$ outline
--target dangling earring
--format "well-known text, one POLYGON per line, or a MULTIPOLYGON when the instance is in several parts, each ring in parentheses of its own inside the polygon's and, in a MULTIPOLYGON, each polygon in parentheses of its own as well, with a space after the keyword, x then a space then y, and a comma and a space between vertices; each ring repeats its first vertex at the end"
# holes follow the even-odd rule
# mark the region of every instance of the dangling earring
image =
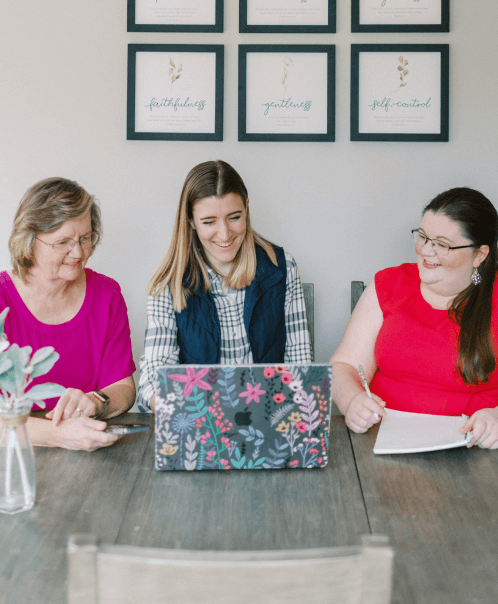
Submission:
POLYGON ((482 279, 480 273, 479 273, 477 268, 474 268, 474 270, 472 274, 471 279, 472 284, 476 286, 479 285, 482 279))

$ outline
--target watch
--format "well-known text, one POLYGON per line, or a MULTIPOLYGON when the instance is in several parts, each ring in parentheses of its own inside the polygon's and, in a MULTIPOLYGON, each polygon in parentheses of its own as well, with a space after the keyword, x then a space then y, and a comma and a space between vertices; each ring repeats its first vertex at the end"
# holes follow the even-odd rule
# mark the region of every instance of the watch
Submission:
POLYGON ((92 395, 103 404, 103 406, 100 412, 96 415, 91 418, 93 419, 97 419, 101 417, 103 415, 107 408, 111 400, 109 396, 107 396, 104 392, 100 390, 96 390, 88 393, 92 395))

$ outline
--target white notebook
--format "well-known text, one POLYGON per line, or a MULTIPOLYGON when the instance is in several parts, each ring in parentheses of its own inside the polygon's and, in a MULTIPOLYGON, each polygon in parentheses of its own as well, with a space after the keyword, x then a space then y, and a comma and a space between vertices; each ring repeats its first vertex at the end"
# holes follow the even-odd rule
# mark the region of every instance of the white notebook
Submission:
POLYGON ((464 416, 444 416, 404 412, 386 408, 386 415, 382 420, 373 450, 375 454, 417 453, 466 446, 472 437, 471 433, 463 435, 458 431, 464 424, 468 418, 464 416))

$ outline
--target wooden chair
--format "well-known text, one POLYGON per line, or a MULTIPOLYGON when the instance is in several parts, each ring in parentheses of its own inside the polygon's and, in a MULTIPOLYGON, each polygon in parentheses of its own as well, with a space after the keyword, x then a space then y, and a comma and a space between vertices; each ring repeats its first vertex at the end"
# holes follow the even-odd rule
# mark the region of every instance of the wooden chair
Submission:
POLYGON ((351 313, 352 313, 363 292, 366 287, 362 281, 351 281, 351 313))
POLYGON ((99 546, 95 535, 81 534, 70 537, 68 547, 69 569, 68 604, 135 604, 142 602, 150 604, 296 604, 306 602, 317 604, 386 604, 390 603, 393 551, 388 545, 388 537, 365 536, 361 547, 274 551, 198 551, 153 549, 125 546, 99 546))
POLYGON ((314 303, 314 283, 302 283, 306 309, 306 316, 308 325, 308 329, 310 338, 311 356, 312 362, 314 359, 314 303))

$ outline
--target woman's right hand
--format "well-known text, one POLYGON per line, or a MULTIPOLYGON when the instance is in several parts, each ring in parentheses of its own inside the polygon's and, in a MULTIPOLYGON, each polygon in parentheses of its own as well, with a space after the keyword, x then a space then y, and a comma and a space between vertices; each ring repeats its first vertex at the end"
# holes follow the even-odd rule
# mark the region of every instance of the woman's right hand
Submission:
POLYGON ((372 399, 364 392, 360 392, 354 396, 349 405, 345 416, 345 420, 348 427, 353 431, 357 433, 363 433, 367 431, 375 424, 379 422, 386 414, 385 407, 386 403, 378 396, 372 393, 372 399))
POLYGON ((66 449, 91 451, 114 444, 121 437, 116 435, 104 432, 107 426, 106 422, 92 419, 85 416, 74 418, 69 418, 61 421, 59 425, 53 427, 53 446, 58 446, 66 449))

